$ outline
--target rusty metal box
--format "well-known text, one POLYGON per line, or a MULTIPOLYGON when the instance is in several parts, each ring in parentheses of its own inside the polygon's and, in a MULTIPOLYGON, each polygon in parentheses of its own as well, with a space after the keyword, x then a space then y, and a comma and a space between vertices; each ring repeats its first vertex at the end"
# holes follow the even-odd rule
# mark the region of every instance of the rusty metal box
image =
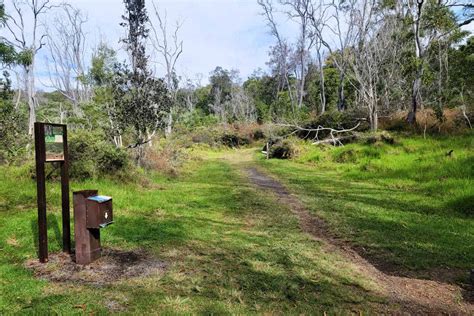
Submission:
POLYGON ((86 228, 103 228, 113 223, 113 215, 112 198, 107 196, 96 195, 87 198, 86 228))

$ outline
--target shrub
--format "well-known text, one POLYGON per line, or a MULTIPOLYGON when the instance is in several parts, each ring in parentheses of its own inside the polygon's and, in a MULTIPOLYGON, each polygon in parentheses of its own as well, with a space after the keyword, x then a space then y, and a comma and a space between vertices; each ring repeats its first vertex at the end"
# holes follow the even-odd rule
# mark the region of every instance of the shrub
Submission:
POLYGON ((290 142, 289 141, 285 141, 280 144, 277 144, 271 147, 269 158, 285 159, 289 159, 293 157, 295 152, 294 148, 290 142))
POLYGON ((18 111, 11 102, 0 99, 0 164, 5 163, 10 163, 14 161, 19 157, 23 157, 26 152, 26 148, 29 138, 25 131, 27 131, 28 127, 26 123, 27 121, 27 117, 23 111, 18 111))
POLYGON ((378 159, 381 157, 381 153, 383 149, 381 147, 373 146, 365 146, 359 147, 359 145, 356 147, 345 147, 334 149, 332 156, 334 162, 341 163, 357 163, 367 158, 368 160, 374 159, 378 159))
POLYGON ((392 145, 395 144, 395 140, 393 136, 392 135, 385 131, 383 131, 380 135, 381 140, 385 143, 388 144, 392 145))
POLYGON ((90 133, 83 131, 78 131, 74 132, 71 132, 68 140, 69 162, 70 160, 69 169, 69 177, 79 179, 94 178, 97 174, 97 170, 95 162, 96 156, 93 144, 101 140, 100 139, 97 134, 90 133))
POLYGON ((69 173, 71 178, 80 179, 94 178, 100 175, 112 175, 129 170, 129 159, 125 150, 117 148, 109 142, 104 141, 104 135, 96 132, 95 133, 83 131, 75 131, 70 134, 68 142, 69 156, 70 162, 69 173))
MULTIPOLYGON (((285 159, 289 159, 295 156, 295 151, 296 153, 295 147, 292 143, 291 140, 285 139, 285 140, 279 137, 274 137, 276 138, 270 138, 267 142, 270 148, 269 149, 268 157, 270 158, 285 159)), ((266 151, 267 149, 265 143, 263 150, 266 151)))
POLYGON ((342 163, 356 163, 358 158, 357 155, 356 151, 353 149, 348 149, 344 148, 344 149, 336 151, 333 154, 333 158, 335 162, 342 163))
POLYGON ((406 120, 408 113, 405 111, 401 111, 394 113, 389 118, 380 119, 380 128, 390 131, 395 131, 399 132, 401 131, 432 134, 432 135, 441 134, 456 134, 463 131, 468 128, 467 121, 462 113, 460 109, 445 109, 442 111, 438 108, 432 109, 428 108, 418 111, 416 117, 416 126, 409 125, 406 120))
POLYGON ((364 158, 365 157, 375 159, 379 159, 381 155, 381 153, 379 149, 375 147, 365 147, 359 152, 360 156, 360 158, 364 158))
POLYGON ((242 146, 243 145, 247 145, 250 143, 250 139, 246 137, 243 137, 233 133, 225 133, 221 138, 222 145, 233 148, 242 146))
POLYGON ((103 144, 100 152, 100 156, 98 158, 98 168, 101 173, 108 173, 112 172, 113 173, 125 169, 129 164, 129 160, 127 154, 124 150, 117 148, 109 144, 103 144))
POLYGON ((216 140, 218 137, 217 133, 212 130, 213 129, 205 128, 201 128, 194 131, 194 132, 191 136, 192 142, 195 143, 199 143, 206 144, 210 146, 215 146, 216 144, 216 140))
POLYGON ((218 123, 218 120, 216 116, 212 115, 207 115, 204 111, 200 109, 193 110, 195 111, 184 113, 179 119, 178 124, 183 126, 186 128, 190 129, 203 126, 209 126, 214 125, 218 123))
POLYGON ((249 124, 236 124, 217 125, 212 127, 204 127, 198 128, 187 134, 182 132, 181 138, 186 138, 190 142, 196 144, 205 144, 214 147, 224 146, 233 148, 247 145, 265 138, 267 134, 272 134, 280 129, 271 128, 265 125, 249 124))
POLYGON ((253 140, 260 140, 265 138, 265 133, 260 129, 258 129, 254 131, 252 136, 253 138, 253 140))
POLYGON ((366 139, 365 143, 370 145, 380 143, 378 142, 382 142, 386 144, 393 145, 396 143, 395 139, 390 133, 386 131, 382 131, 381 133, 373 134, 368 136, 366 139))
POLYGON ((149 169, 156 170, 171 176, 175 176, 178 175, 178 169, 186 159, 188 157, 186 152, 183 148, 176 143, 174 139, 161 139, 157 144, 152 147, 148 147, 146 150, 144 168, 149 169))

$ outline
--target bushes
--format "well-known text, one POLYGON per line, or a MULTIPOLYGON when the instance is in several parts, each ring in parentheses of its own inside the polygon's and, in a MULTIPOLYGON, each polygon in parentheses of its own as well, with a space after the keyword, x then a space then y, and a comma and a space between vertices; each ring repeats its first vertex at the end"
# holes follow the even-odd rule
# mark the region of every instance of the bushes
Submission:
POLYGON ((254 131, 252 136, 253 140, 260 140, 265 138, 265 133, 260 129, 258 129, 254 131))
POLYGON ((188 157, 186 152, 180 142, 175 139, 169 139, 163 138, 152 147, 146 148, 145 159, 143 166, 147 169, 157 170, 162 173, 166 174, 170 176, 174 176, 178 175, 179 168, 188 157))
POLYGON ((106 174, 107 173, 114 173, 123 170, 128 166, 129 162, 127 154, 125 151, 117 148, 108 144, 105 146, 103 146, 97 159, 99 172, 106 174))
POLYGON ((7 163, 11 163, 24 157, 27 151, 26 146, 29 140, 28 135, 24 132, 28 130, 27 121, 27 116, 25 112, 16 110, 13 103, 9 101, 0 100, 0 164, 7 163))
POLYGON ((383 149, 375 147, 362 146, 352 147, 353 148, 346 147, 338 148, 333 151, 332 160, 337 163, 351 163, 355 164, 365 159, 379 159, 383 150, 383 149))
POLYGON ((195 111, 184 113, 179 119, 177 123, 185 128, 191 129, 199 127, 207 126, 211 126, 217 124, 218 120, 216 116, 212 115, 207 115, 204 111, 200 109, 193 110, 195 111))
POLYGON ((358 154, 355 149, 346 149, 344 148, 343 150, 335 151, 333 154, 333 160, 338 163, 356 163, 358 159, 358 154))
MULTIPOLYGON (((293 137, 285 139, 281 137, 277 137, 269 138, 267 142, 270 145, 269 158, 290 159, 296 158, 297 162, 322 163, 353 164, 360 163, 364 161, 377 160, 388 150, 393 150, 400 147, 392 136, 386 132, 375 134, 359 134, 354 143, 343 146, 333 146, 329 144, 312 145, 309 141, 293 137)), ((262 150, 266 152, 266 145, 264 145, 262 150)))
POLYGON ((389 133, 387 131, 383 131, 383 132, 370 135, 366 138, 366 144, 375 144, 379 142, 386 143, 384 144, 394 145, 396 142, 394 137, 389 133))
POLYGON ((211 146, 215 146, 216 144, 216 140, 217 136, 215 132, 212 130, 208 128, 200 128, 193 132, 191 136, 192 143, 201 144, 205 144, 211 146))
POLYGON ((267 132, 265 129, 267 127, 255 124, 233 124, 231 125, 220 125, 212 127, 200 128, 193 130, 190 134, 191 141, 195 144, 205 144, 211 147, 218 147, 222 146, 234 148, 251 144, 256 141, 265 139, 267 132))
POLYGON ((289 159, 293 157, 295 154, 295 148, 290 141, 286 140, 285 140, 280 143, 271 146, 269 156, 271 158, 285 159, 289 159))
MULTIPOLYGON (((295 156, 296 148, 290 139, 283 139, 279 137, 271 138, 267 141, 269 148, 268 158, 286 159, 289 159, 295 156)), ((267 150, 265 143, 263 151, 267 150)))
POLYGON ((79 132, 77 133, 71 133, 68 140, 68 147, 70 163, 69 168, 69 174, 71 178, 82 179, 91 178, 96 175, 96 165, 94 162, 95 157, 95 153, 93 147, 94 142, 96 142, 98 138, 97 136, 90 133, 79 132))
MULTIPOLYGON (((406 111, 402 111, 394 113, 389 117, 380 119, 380 128, 389 131, 406 132, 435 135, 454 135, 462 133, 469 128, 467 121, 460 109, 446 109, 441 112, 437 110, 429 109, 417 111, 416 120, 416 125, 414 126, 409 125, 406 120, 408 114, 406 111)), ((471 117, 467 114, 470 121, 473 121, 472 112, 471 117)))
POLYGON ((130 165, 128 156, 125 150, 117 148, 104 140, 104 136, 99 133, 94 133, 82 131, 75 131, 71 133, 68 142, 68 146, 70 162, 69 172, 71 178, 79 179, 94 178, 100 175, 114 175, 127 171, 130 165))
POLYGON ((246 137, 243 137, 235 133, 226 133, 222 135, 220 140, 221 140, 222 145, 233 148, 238 147, 245 145, 247 145, 250 143, 250 139, 246 137))

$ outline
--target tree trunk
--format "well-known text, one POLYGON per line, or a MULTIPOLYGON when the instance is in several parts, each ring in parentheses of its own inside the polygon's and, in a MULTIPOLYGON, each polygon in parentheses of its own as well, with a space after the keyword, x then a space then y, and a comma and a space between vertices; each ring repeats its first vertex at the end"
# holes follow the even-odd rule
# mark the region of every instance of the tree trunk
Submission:
POLYGON ((319 67, 320 83, 320 95, 321 107, 321 111, 320 115, 324 113, 326 109, 326 105, 325 86, 325 82, 323 65, 319 45, 317 51, 319 67))
POLYGON ((36 95, 33 70, 34 68, 34 62, 30 63, 32 64, 25 66, 25 88, 27 96, 29 112, 28 135, 33 135, 34 125, 36 118, 36 95))
POLYGON ((413 82, 412 91, 412 108, 407 118, 408 123, 412 125, 416 123, 416 114, 419 104, 419 100, 421 85, 421 81, 423 73, 423 60, 424 54, 422 46, 420 39, 420 22, 422 14, 422 10, 424 2, 424 0, 417 0, 416 5, 416 12, 414 18, 413 30, 414 30, 415 49, 415 53, 417 65, 417 69, 416 76, 413 82))
POLYGON ((168 115, 167 124, 165 132, 166 137, 167 137, 171 136, 172 132, 173 119, 171 111, 170 112, 168 115))
POLYGON ((20 83, 20 77, 18 73, 16 71, 16 78, 18 85, 17 94, 15 102, 15 110, 18 110, 20 105, 22 90, 20 83))
POLYGON ((373 116, 373 123, 372 128, 371 128, 374 132, 378 130, 378 113, 376 109, 374 109, 373 116))
POLYGON ((413 83, 412 92, 412 106, 411 110, 408 115, 407 120, 408 123, 412 125, 416 123, 416 114, 418 109, 419 101, 418 103, 420 90, 421 82, 421 77, 422 73, 418 73, 413 83))
POLYGON ((340 111, 344 111, 346 106, 345 105, 344 85, 345 73, 344 71, 343 71, 341 71, 338 88, 338 104, 337 102, 338 110, 340 111))
MULTIPOLYGON (((301 77, 299 90, 298 103, 298 109, 301 109, 302 107, 304 94, 305 76, 305 71, 304 58, 302 58, 301 63, 301 77)), ((304 52, 303 53, 304 55, 304 52)))
POLYGON ((372 108, 369 113, 369 120, 371 131, 376 132, 378 128, 378 114, 376 109, 374 108, 372 108))

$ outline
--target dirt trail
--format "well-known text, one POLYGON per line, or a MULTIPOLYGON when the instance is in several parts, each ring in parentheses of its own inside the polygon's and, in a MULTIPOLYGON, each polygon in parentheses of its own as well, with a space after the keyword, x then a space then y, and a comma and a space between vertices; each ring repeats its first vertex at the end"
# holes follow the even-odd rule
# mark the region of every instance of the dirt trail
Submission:
POLYGON ((361 256, 345 242, 335 237, 329 230, 324 221, 310 213, 297 197, 293 195, 278 181, 252 166, 250 155, 243 154, 238 157, 225 157, 237 167, 246 173, 249 179, 255 186, 273 193, 280 202, 288 206, 298 218, 300 226, 304 231, 323 244, 323 248, 327 251, 337 253, 351 262, 361 274, 379 285, 381 294, 389 298, 391 302, 400 306, 402 312, 412 314, 427 314, 474 315, 474 305, 469 302, 463 301, 462 289, 455 285, 434 281, 388 275, 381 271, 361 256))

